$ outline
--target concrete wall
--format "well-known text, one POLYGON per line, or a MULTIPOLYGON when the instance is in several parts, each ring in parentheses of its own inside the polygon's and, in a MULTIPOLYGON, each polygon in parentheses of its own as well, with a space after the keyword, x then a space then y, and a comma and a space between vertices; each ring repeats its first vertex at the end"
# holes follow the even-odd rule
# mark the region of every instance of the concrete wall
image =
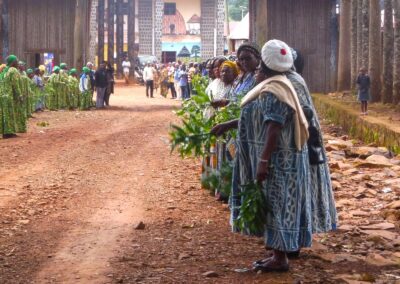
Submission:
POLYGON ((215 44, 216 46, 216 55, 223 55, 224 47, 224 23, 225 17, 224 0, 201 0, 201 42, 202 40, 201 49, 202 59, 207 59, 215 56, 215 44), (216 33, 216 43, 215 40, 215 31, 216 33))
POLYGON ((154 55, 159 59, 157 60, 161 60, 162 48, 162 27, 163 23, 164 7, 164 1, 162 0, 155 0, 155 5, 154 30, 154 34, 155 38, 154 42, 155 46, 155 53, 154 55))
POLYGON ((97 11, 98 7, 98 0, 91 0, 90 14, 89 27, 89 38, 88 55, 87 57, 88 61, 95 63, 97 52, 97 44, 98 24, 97 20, 98 15, 97 11))
POLYGON ((139 53, 142 54, 152 55, 153 53, 152 47, 153 35, 153 1, 145 0, 139 0, 138 4, 139 26, 139 53))

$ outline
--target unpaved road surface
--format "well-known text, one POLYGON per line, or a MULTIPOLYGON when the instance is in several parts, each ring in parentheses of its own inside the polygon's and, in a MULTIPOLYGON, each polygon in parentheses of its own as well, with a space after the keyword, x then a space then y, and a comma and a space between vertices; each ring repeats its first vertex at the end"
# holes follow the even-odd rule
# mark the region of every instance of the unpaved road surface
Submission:
MULTIPOLYGON (((394 261, 377 265, 367 263, 360 257, 353 257, 349 247, 355 241, 367 244, 366 237, 348 226, 347 231, 317 237, 314 248, 304 251, 301 258, 292 262, 290 273, 256 274, 249 270, 252 261, 264 257, 263 240, 230 233, 228 208, 199 187, 200 162, 192 159, 181 160, 176 154, 170 154, 168 133, 170 124, 176 120, 172 112, 180 102, 162 98, 147 99, 141 87, 119 87, 111 100, 112 107, 106 110, 45 112, 37 114, 29 123, 29 132, 14 139, 0 141, 0 283, 296 283, 345 283, 344 279, 357 275, 355 279, 395 275, 398 268, 394 261), (141 221, 145 225, 143 230, 134 229, 141 221), (216 272, 209 277, 203 274, 210 271, 216 272), (37 126, 43 122, 49 123, 47 127, 37 126)), ((383 250, 370 244, 365 250, 364 258, 371 253, 378 255, 383 250)), ((345 194, 353 183, 349 178, 342 189, 345 194)), ((395 242, 391 247, 393 256, 398 250, 395 242)))

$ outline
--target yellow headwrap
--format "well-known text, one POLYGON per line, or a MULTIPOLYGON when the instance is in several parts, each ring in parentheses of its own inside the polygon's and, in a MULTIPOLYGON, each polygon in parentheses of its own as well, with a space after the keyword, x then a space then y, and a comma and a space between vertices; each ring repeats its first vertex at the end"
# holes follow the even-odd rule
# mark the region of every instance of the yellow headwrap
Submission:
POLYGON ((43 65, 41 65, 37 68, 41 71, 44 72, 46 69, 47 68, 43 65))
POLYGON ((221 64, 220 69, 221 71, 223 67, 227 67, 232 69, 235 75, 235 76, 239 76, 238 75, 240 71, 237 65, 234 61, 230 61, 229 60, 225 61, 221 64))

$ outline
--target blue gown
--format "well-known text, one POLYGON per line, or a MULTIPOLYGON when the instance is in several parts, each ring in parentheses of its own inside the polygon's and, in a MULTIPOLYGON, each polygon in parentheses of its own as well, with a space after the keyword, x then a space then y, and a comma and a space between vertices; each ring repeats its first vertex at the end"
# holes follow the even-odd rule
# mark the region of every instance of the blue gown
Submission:
MULTIPOLYGON (((327 232, 336 229, 337 224, 337 216, 333 192, 332 189, 329 167, 324 146, 323 148, 323 155, 325 159, 325 163, 317 165, 310 165, 310 172, 312 200, 313 233, 318 233, 327 232)), ((316 127, 321 134, 320 139, 320 144, 324 145, 322 135, 321 127, 318 119, 318 115, 316 111, 310 94, 307 86, 303 78, 297 72, 289 72, 287 76, 297 92, 300 103, 302 107, 307 107, 313 111, 313 117, 309 124, 316 127)))
POLYGON ((263 234, 265 238, 265 245, 270 248, 282 251, 297 251, 302 247, 310 247, 312 243, 312 225, 311 202, 310 181, 307 146, 300 151, 296 149, 294 138, 294 122, 293 118, 294 112, 289 106, 281 102, 272 93, 263 93, 257 99, 245 106, 242 110, 239 122, 237 145, 234 170, 234 182, 238 184, 237 188, 232 187, 232 194, 230 202, 231 212, 231 223, 235 232, 239 229, 234 227, 238 215, 242 198, 241 194, 241 186, 253 182, 256 178, 256 171, 265 142, 267 122, 275 122, 282 125, 280 136, 278 137, 277 148, 272 154, 270 163, 271 167, 269 174, 262 187, 268 206, 265 218, 266 222, 265 230, 263 234))

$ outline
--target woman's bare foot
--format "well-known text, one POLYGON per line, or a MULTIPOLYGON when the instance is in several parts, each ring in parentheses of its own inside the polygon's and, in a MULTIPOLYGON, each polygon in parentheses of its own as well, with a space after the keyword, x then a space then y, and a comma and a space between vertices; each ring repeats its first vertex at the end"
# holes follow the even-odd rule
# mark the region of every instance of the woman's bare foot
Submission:
POLYGON ((254 267, 253 267, 255 271, 270 272, 284 272, 289 270, 289 264, 287 256, 285 252, 274 250, 273 252, 273 256, 269 258, 264 262, 260 264, 254 265, 254 267))

